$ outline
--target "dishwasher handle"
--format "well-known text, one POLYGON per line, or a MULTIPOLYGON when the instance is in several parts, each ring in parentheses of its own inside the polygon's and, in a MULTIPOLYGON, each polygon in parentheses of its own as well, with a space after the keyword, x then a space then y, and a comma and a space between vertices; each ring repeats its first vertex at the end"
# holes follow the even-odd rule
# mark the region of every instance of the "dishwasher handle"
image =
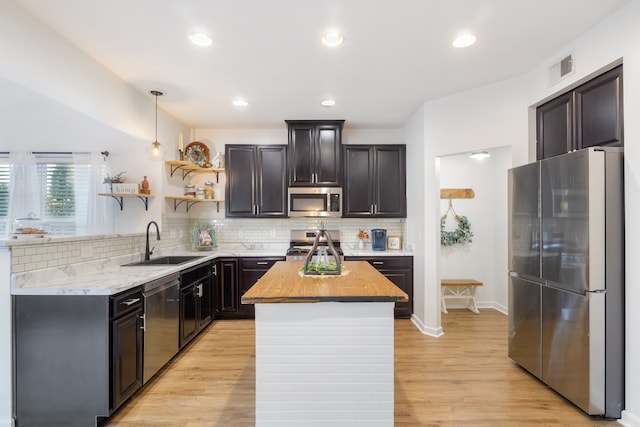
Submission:
POLYGON ((166 277, 149 282, 143 285, 143 296, 147 297, 163 291, 174 286, 180 286, 180 279, 178 274, 174 274, 166 277))

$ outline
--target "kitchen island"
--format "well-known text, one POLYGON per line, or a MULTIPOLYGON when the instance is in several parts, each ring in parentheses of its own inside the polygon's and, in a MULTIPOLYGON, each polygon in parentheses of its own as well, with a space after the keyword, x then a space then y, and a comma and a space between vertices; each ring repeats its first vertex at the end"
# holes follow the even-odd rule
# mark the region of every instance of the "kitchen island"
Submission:
POLYGON ((407 300, 408 296, 368 263, 361 261, 347 261, 342 264, 341 276, 303 276, 300 271, 303 262, 277 262, 242 298, 242 304, 255 304, 256 350, 256 426, 394 426, 394 302, 407 300))

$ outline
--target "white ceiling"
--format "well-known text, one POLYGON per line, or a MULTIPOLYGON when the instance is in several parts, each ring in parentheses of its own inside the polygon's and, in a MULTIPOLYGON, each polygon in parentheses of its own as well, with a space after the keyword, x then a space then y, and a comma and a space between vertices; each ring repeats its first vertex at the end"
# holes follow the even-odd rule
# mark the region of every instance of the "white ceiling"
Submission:
POLYGON ((526 73, 598 23, 629 0, 149 0, 14 0, 134 87, 146 93, 153 88, 166 92, 158 101, 160 107, 193 128, 279 128, 285 119, 346 119, 345 126, 353 128, 400 128, 423 102, 475 87, 526 73), (320 43, 320 36, 329 29, 338 29, 344 34, 345 42, 339 48, 329 48, 320 43), (451 44, 455 35, 464 30, 473 31, 479 40, 467 49, 454 49, 451 44), (186 37, 193 31, 205 31, 214 38, 214 45, 205 48, 192 45, 186 37), (245 97, 250 104, 242 109, 230 104, 235 97, 245 97), (335 98, 337 104, 331 109, 318 104, 325 97, 335 98))

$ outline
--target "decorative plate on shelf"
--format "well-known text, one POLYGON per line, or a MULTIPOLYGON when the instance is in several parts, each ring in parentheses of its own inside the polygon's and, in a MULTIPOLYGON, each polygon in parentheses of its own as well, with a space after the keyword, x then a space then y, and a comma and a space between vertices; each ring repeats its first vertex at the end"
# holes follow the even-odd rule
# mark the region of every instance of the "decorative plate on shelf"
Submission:
POLYGON ((209 162, 209 151, 208 147, 204 144, 200 142, 191 142, 185 149, 185 155, 187 160, 195 164, 200 167, 205 167, 205 164, 209 162))

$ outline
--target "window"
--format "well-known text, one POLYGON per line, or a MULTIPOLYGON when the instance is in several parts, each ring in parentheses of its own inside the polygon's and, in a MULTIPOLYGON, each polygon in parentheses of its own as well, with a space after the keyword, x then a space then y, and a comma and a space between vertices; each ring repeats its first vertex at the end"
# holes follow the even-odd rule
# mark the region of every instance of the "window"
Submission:
MULTIPOLYGON (((76 235, 79 223, 86 223, 91 167, 87 156, 81 156, 87 160, 74 159, 73 153, 34 153, 36 160, 37 179, 40 198, 40 218, 48 222, 51 233, 57 235, 76 235)), ((0 157, 0 224, 0 231, 3 236, 7 227, 12 227, 7 222, 10 182, 10 170, 8 157, 0 157)), ((29 212, 18 212, 17 215, 25 215, 29 212)))
POLYGON ((88 202, 88 193, 90 173, 90 167, 88 163, 82 164, 74 163, 73 155, 65 153, 61 154, 36 153, 38 177, 41 198, 40 202, 41 218, 48 222, 52 233, 58 235, 72 235, 76 234, 77 223, 79 218, 86 218, 88 202))
POLYGON ((9 192, 9 170, 8 155, 5 153, 0 153, 0 236, 5 236, 8 212, 9 192))

